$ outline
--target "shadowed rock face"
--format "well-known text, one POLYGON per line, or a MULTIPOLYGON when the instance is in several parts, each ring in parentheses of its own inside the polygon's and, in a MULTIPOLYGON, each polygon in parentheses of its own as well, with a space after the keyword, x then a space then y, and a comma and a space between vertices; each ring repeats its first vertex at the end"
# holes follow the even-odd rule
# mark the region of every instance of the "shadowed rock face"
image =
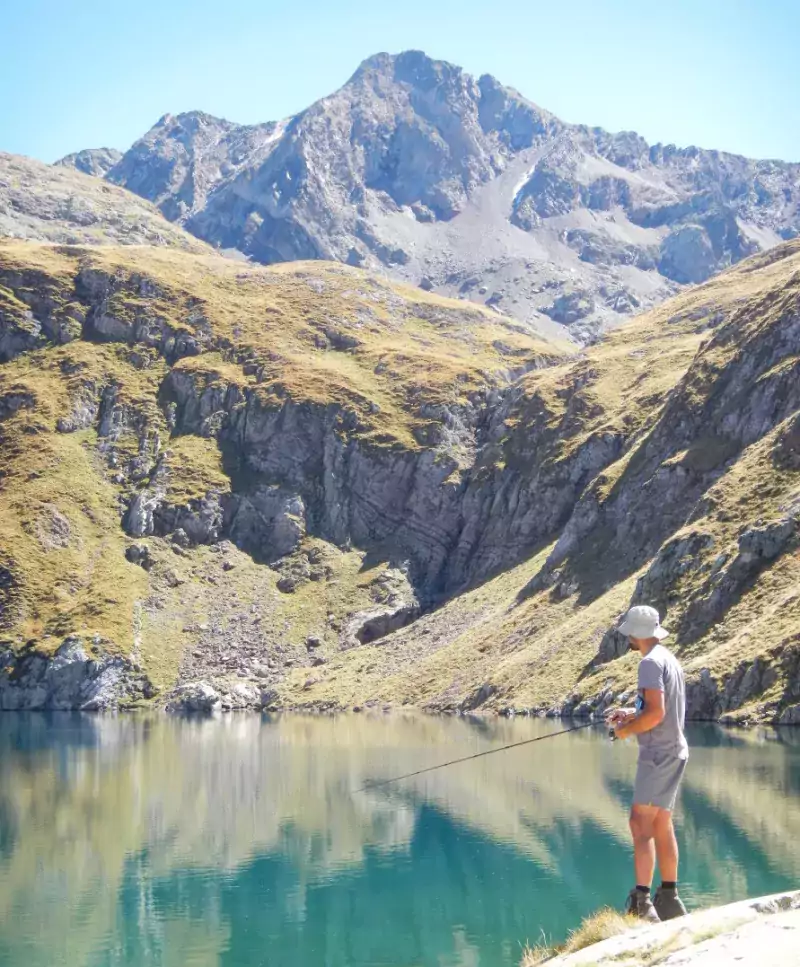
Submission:
POLYGON ((166 216, 218 247, 237 250, 262 263, 311 258, 333 259, 382 272, 445 294, 483 302, 510 316, 532 320, 572 289, 586 292, 588 311, 551 317, 582 341, 636 309, 660 301, 682 284, 701 282, 727 266, 800 231, 798 165, 752 160, 718 151, 646 143, 639 135, 566 124, 487 74, 476 79, 455 66, 409 50, 399 55, 379 54, 365 61, 342 88, 291 119, 250 126, 239 125, 198 112, 165 116, 106 173, 107 178, 153 201, 166 216))

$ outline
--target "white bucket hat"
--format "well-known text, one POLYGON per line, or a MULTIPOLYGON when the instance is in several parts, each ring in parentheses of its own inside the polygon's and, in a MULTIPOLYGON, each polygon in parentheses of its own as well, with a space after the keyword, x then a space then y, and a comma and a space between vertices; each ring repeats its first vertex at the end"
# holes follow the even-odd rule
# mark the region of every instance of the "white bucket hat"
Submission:
POLYGON ((660 625, 660 618, 656 609, 645 605, 631 607, 617 629, 621 634, 638 639, 644 639, 655 638, 662 641, 670 633, 660 625))

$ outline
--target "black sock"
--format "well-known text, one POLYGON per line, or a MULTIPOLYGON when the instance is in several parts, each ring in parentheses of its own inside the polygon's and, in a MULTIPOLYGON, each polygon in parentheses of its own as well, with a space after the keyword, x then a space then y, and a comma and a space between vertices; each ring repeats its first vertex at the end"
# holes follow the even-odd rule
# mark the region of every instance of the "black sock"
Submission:
POLYGON ((661 885, 662 889, 677 890, 677 881, 662 881, 661 885))
POLYGON ((648 886, 636 885, 636 890, 642 894, 649 895, 651 888, 648 886))

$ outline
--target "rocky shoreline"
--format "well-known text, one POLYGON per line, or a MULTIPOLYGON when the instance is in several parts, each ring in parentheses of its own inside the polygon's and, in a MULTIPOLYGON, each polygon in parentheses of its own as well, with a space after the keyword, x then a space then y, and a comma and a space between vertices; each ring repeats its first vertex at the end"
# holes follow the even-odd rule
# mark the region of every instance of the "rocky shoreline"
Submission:
MULTIPOLYGON (((352 712, 389 712, 396 706, 378 699, 367 699, 361 704, 346 705, 334 702, 285 702, 277 688, 248 681, 193 680, 180 683, 166 693, 159 693, 137 662, 123 656, 100 654, 100 641, 85 641, 76 636, 69 636, 51 657, 34 650, 17 655, 9 650, 0 652, 0 711, 59 711, 120 712, 145 709, 153 711, 209 715, 230 712, 287 712, 321 714, 352 712)), ((494 694, 487 683, 459 705, 429 704, 419 707, 420 711, 433 714, 520 716, 583 721, 602 721, 604 711, 614 704, 624 704, 632 698, 629 692, 614 694, 610 689, 589 700, 579 700, 574 696, 556 706, 480 708, 494 694)), ((752 707, 747 712, 733 711, 714 717, 697 713, 697 706, 690 706, 689 721, 712 721, 727 726, 800 725, 800 705, 785 707, 778 715, 768 705, 752 707)))
POLYGON ((800 943, 800 890, 746 900, 690 914, 686 917, 650 926, 638 926, 624 933, 590 945, 573 953, 541 960, 533 956, 523 959, 522 967, 532 967, 543 962, 553 967, 640 967, 644 964, 662 967, 719 967, 733 963, 748 967, 765 967, 795 963, 800 943))

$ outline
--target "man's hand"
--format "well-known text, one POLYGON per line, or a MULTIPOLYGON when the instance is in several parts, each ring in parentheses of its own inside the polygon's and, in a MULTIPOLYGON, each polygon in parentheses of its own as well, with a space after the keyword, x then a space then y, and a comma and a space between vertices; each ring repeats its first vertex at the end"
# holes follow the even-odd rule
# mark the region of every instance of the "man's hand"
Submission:
POLYGON ((644 706, 639 714, 634 709, 632 715, 629 714, 631 710, 621 710, 624 714, 619 725, 612 723, 617 738, 623 740, 632 735, 636 735, 649 731, 661 723, 665 715, 665 699, 664 692, 656 689, 647 689, 643 690, 644 706))
POLYGON ((632 734, 634 734, 633 729, 637 716, 635 715, 631 718, 627 719, 619 725, 614 726, 614 735, 619 740, 625 740, 632 734))
POLYGON ((619 708, 609 710, 606 714, 605 718, 607 723, 616 730, 624 725, 636 717, 637 713, 635 708, 619 708))

